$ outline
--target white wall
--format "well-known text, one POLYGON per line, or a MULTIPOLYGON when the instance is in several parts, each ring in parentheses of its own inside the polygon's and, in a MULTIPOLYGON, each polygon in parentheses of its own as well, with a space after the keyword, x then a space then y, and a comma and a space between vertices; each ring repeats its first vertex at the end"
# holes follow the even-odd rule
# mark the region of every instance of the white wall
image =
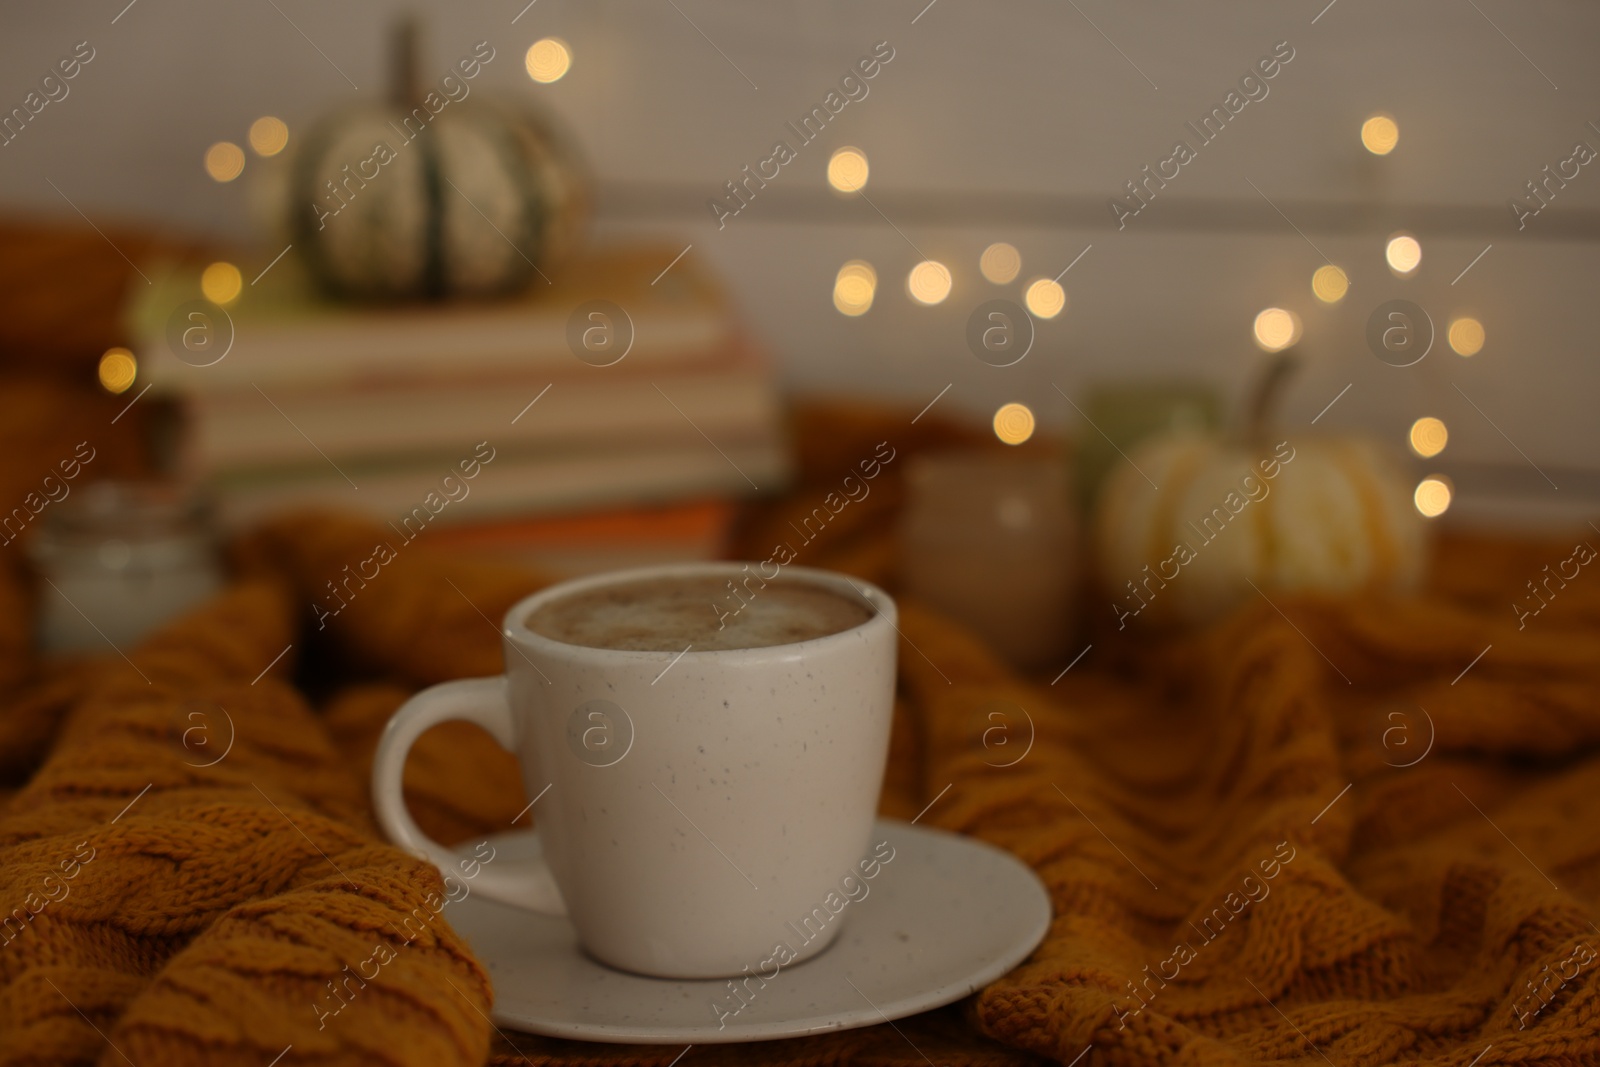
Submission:
MULTIPOLYGON (((499 52, 477 85, 545 102, 576 128, 602 180, 601 232, 663 232, 717 261, 797 388, 899 396, 919 405, 953 382, 942 403, 980 413, 1017 398, 1057 421, 1068 411, 1049 383, 1077 393, 1093 380, 1155 373, 1212 376, 1237 391, 1259 359, 1248 337, 1255 311, 1279 303, 1303 315, 1312 368, 1293 390, 1289 418, 1308 420, 1348 383, 1354 386, 1319 425, 1367 425, 1399 444, 1412 418, 1436 413, 1450 424, 1450 459, 1498 464, 1548 491, 1516 449, 1547 469, 1600 469, 1599 375, 1590 328, 1600 261, 1600 166, 1587 166, 1522 233, 1505 202, 1581 138, 1600 149, 1600 7, 1575 1, 1441 0, 1206 4, 936 0, 735 4, 727 0, 540 0, 507 2, 431 3, 425 76, 488 40, 499 52), (977 275, 976 255, 992 240, 1010 240, 1023 251, 1024 279, 1061 270, 1090 243, 1094 247, 1064 278, 1071 310, 1041 327, 1034 353, 1006 371, 980 365, 963 341, 968 312, 1000 291, 977 275), (852 62, 886 39, 896 53, 857 101, 720 232, 704 202, 831 89, 852 62), (1278 41, 1295 54, 1255 101, 1120 233, 1105 204, 1145 163, 1153 164, 1278 41), (1486 323, 1489 344, 1466 361, 1439 345, 1421 365, 1400 371, 1377 362, 1361 337, 1370 310, 1397 295, 1419 302, 1439 321, 1468 310, 1486 323), (838 265, 858 256, 876 264, 881 280, 876 307, 859 320, 838 315, 829 296, 838 265), (829 151, 847 143, 869 153, 873 207, 829 194, 822 177, 829 151), (902 281, 921 251, 952 265, 955 292, 937 309, 912 306, 902 281), (522 71, 522 52, 545 34, 571 42, 576 65, 562 82, 536 87, 522 71), (1381 260, 1385 236, 1403 226, 1422 238, 1425 262, 1415 279, 1395 280, 1381 260), (1365 154, 1356 137, 1361 119, 1380 108, 1399 118, 1401 146, 1384 160, 1365 154), (1325 254, 1351 274, 1351 295, 1331 309, 1313 301, 1308 279, 1325 254), (1454 286, 1454 277, 1489 244, 1494 247, 1454 286)), ((9 10, 0 19, 0 108, 10 109, 76 41, 90 40, 97 57, 16 141, 0 150, 0 203, 43 214, 72 216, 51 180, 96 222, 128 218, 241 236, 249 232, 243 182, 218 186, 199 166, 212 141, 242 141, 253 117, 276 113, 297 129, 329 106, 381 93, 385 31, 395 6, 279 0, 219 6, 190 0, 113 1, 9 10)))

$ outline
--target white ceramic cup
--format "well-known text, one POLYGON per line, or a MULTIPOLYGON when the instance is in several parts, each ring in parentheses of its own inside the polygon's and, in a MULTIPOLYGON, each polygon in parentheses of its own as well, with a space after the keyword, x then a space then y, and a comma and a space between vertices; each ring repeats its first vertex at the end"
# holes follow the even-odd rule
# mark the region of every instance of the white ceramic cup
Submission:
MULTIPOLYGON (((852 629, 803 642, 749 649, 673 652, 602 649, 563 643, 530 631, 524 621, 544 604, 600 587, 646 579, 724 577, 760 597, 758 570, 735 562, 642 568, 564 582, 522 600, 507 613, 502 628, 506 674, 444 683, 417 694, 395 713, 381 738, 373 766, 374 803, 382 828, 395 843, 454 874, 459 856, 422 833, 405 808, 401 786, 404 761, 416 738, 436 723, 458 719, 480 724, 521 763, 545 859, 533 868, 503 862, 482 866, 472 887, 489 898, 570 917, 586 950, 607 965, 647 975, 678 978, 724 978, 756 965, 831 893, 867 851, 886 762, 894 693, 897 644, 896 606, 881 589, 853 578, 808 568, 785 567, 777 581, 813 583, 872 607, 873 615, 852 629)), ((843 924, 831 923, 795 955, 796 962, 824 949, 843 924)))

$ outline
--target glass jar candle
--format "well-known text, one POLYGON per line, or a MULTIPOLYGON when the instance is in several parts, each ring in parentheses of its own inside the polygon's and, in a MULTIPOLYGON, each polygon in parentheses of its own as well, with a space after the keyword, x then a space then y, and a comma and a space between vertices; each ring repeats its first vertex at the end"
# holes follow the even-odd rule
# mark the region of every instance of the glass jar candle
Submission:
POLYGON ((56 653, 125 650, 152 630, 219 590, 223 578, 202 500, 176 486, 154 483, 101 482, 83 487, 50 509, 29 553, 40 579, 37 633, 42 650, 56 653))
POLYGON ((1056 458, 1024 458, 989 452, 951 452, 920 456, 907 467, 908 499, 902 525, 901 586, 909 594, 969 626, 1015 666, 1034 667, 1051 663, 1064 652, 1073 628, 1078 539, 1065 464, 1056 458))

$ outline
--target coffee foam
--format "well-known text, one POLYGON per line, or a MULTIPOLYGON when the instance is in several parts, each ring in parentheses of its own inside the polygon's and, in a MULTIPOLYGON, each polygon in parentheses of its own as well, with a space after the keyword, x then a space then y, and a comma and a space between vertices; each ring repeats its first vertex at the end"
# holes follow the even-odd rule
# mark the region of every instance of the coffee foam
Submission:
POLYGON ((523 623, 534 633, 568 644, 607 649, 681 652, 688 648, 705 651, 768 647, 814 639, 847 630, 866 622, 875 612, 863 598, 851 597, 802 580, 751 581, 733 584, 729 578, 708 576, 646 578, 577 591, 538 608, 523 623))

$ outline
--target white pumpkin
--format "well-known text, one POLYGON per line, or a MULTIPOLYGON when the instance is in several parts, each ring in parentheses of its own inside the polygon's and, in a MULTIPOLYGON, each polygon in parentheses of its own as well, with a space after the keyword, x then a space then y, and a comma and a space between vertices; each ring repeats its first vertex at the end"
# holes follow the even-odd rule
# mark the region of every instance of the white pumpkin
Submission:
POLYGON ((1369 589, 1405 590, 1417 587, 1423 577, 1427 546, 1423 521, 1412 505, 1410 489, 1397 466, 1378 445, 1361 437, 1278 435, 1247 442, 1191 433, 1155 439, 1136 448, 1112 473, 1102 489, 1095 519, 1098 572, 1123 627, 1137 616, 1149 622, 1201 622, 1215 617, 1247 598, 1284 590, 1350 594, 1369 589))

